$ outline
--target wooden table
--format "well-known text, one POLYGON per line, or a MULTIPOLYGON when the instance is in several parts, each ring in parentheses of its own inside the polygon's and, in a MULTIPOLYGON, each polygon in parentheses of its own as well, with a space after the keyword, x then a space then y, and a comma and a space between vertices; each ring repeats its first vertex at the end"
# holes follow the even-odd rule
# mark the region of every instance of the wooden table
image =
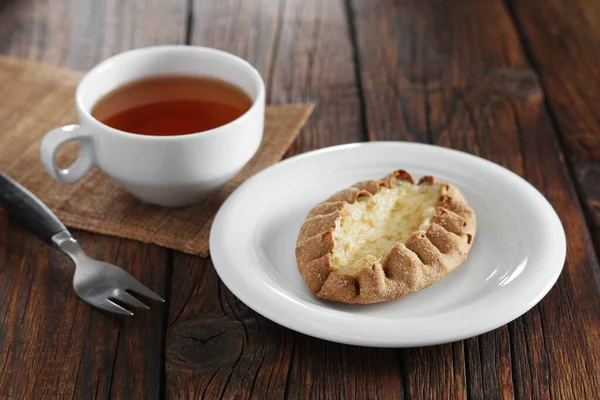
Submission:
POLYGON ((208 398, 336 398, 341 399, 426 398, 548 398, 597 399, 600 395, 600 271, 597 258, 600 244, 600 2, 581 0, 394 1, 294 0, 159 0, 137 1, 0 0, 0 53, 86 70, 107 56, 138 46, 171 43, 207 45, 233 52, 252 62, 266 79, 268 103, 315 102, 318 108, 288 155, 341 143, 387 139, 434 143, 481 155, 518 173, 544 193, 559 213, 568 236, 567 264, 557 284, 542 302, 516 321, 484 335, 459 342, 427 348, 375 349, 339 345, 292 332, 258 315, 234 297, 220 281, 209 260, 125 240, 75 231, 90 255, 123 266, 166 297, 166 305, 132 318, 120 318, 92 309, 77 298, 71 287, 71 268, 65 257, 0 215, 0 398, 208 398))

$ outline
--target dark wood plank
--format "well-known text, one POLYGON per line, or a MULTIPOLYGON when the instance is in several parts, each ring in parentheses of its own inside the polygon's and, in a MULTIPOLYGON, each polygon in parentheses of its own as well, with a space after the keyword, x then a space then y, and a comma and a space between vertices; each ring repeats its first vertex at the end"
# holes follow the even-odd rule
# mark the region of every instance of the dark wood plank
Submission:
MULTIPOLYGON (((155 305, 151 312, 143 312, 131 319, 116 317, 93 309, 77 298, 71 286, 73 268, 68 259, 7 220, 0 211, 0 397, 21 398, 68 397, 74 398, 105 397, 128 398, 160 398, 164 370, 163 353, 166 306, 155 305)), ((144 3, 105 1, 78 2, 8 1, 0 2, 0 52, 84 70, 106 57, 129 48, 158 43, 184 43, 186 29, 186 0, 144 3)), ((81 232, 73 232, 89 255, 122 266, 160 294, 165 294, 167 282, 167 251, 158 247, 81 232)))
MULTIPOLYGON (((596 251, 600 254, 600 111, 597 106, 598 102, 600 67, 600 55, 596 50, 600 44, 600 3, 586 0, 551 0, 542 4, 532 0, 518 1, 509 2, 525 45, 546 93, 546 98, 556 122, 561 141, 565 146, 566 157, 573 170, 573 176, 577 181, 595 237, 596 251)), ((600 285, 600 274, 596 273, 596 279, 600 285)))
POLYGON ((452 343, 452 344, 419 348, 414 348, 398 350, 403 374, 405 397, 411 399, 432 399, 437 398, 460 399, 466 398, 467 394, 465 356, 462 342, 452 343))
POLYGON ((402 398, 399 366, 394 349, 374 349, 340 345, 312 338, 293 332, 267 320, 250 310, 223 286, 209 261, 182 255, 176 259, 174 266, 171 317, 168 333, 167 348, 167 395, 173 398, 234 398, 280 398, 284 396, 307 398, 402 398), (186 295, 175 296, 176 291, 186 295), (186 275, 177 271, 186 271, 186 275))
POLYGON ((286 377, 293 348, 293 333, 255 314, 223 287, 209 260, 204 260, 194 257, 181 255, 175 258, 172 285, 172 296, 171 319, 168 330, 166 359, 167 363, 167 397, 172 398, 241 398, 281 398, 285 392, 286 377))
MULTIPOLYGON (((557 144, 553 137, 545 139, 542 135, 524 134, 523 145, 526 150, 523 155, 527 167, 526 174, 531 182, 540 185, 544 194, 550 199, 562 220, 568 240, 567 262, 564 270, 556 286, 546 299, 541 303, 539 309, 545 349, 547 354, 547 369, 550 381, 549 393, 556 398, 580 398, 593 397, 600 389, 600 377, 592 371, 600 369, 600 315, 597 310, 600 299, 593 273, 598 270, 598 262, 594 255, 589 234, 573 189, 557 183, 566 179, 564 156, 555 152, 557 144), (582 372, 587 379, 580 380, 582 372)), ((523 132, 551 132, 547 118, 541 119, 534 108, 530 106, 520 111, 518 117, 522 122, 523 132)), ((520 359, 524 364, 532 360, 520 359)), ((543 375, 538 380, 543 381, 543 375)), ((539 334, 534 331, 532 335, 539 334)))
MULTIPOLYGON (((477 154, 499 163, 522 175, 544 193, 559 213, 567 232, 569 250, 565 269, 557 285, 541 303, 509 327, 466 341, 465 349, 470 379, 460 381, 471 397, 543 396, 584 398, 599 389, 596 375, 577 381, 577 371, 593 371, 598 369, 598 335, 600 320, 597 310, 599 297, 592 272, 599 267, 590 244, 590 238, 553 129, 543 102, 541 90, 524 54, 509 13, 501 1, 484 2, 451 1, 396 2, 390 0, 375 2, 353 2, 368 128, 372 137, 431 142, 477 154)), ((401 354, 410 358, 405 363, 407 392, 418 397, 432 397, 431 386, 422 385, 423 377, 435 375, 441 382, 456 380, 455 366, 445 361, 452 352, 448 345, 401 354)))
MULTIPOLYGON (((288 337, 290 333, 256 315, 229 293, 219 280, 210 261, 175 253, 174 258, 170 315, 170 322, 167 334, 166 371, 166 393, 169 398, 217 398, 238 396, 246 399, 252 394, 257 397, 265 397, 267 392, 273 397, 282 397, 285 391, 285 373, 288 369, 291 348, 288 337)), ((244 2, 239 1, 205 2, 197 1, 193 3, 191 43, 218 48, 241 56, 256 66, 267 84, 281 20, 280 9, 282 3, 275 1, 244 2)))
MULTIPOLYGON (((175 255, 173 273, 170 318, 167 340, 167 395, 173 398, 193 397, 218 398, 280 398, 285 395, 294 398, 402 398, 402 387, 400 365, 394 349, 372 349, 340 345, 312 338, 290 331, 256 314, 235 298, 219 280, 210 262, 182 255, 175 255)), ((266 83, 269 101, 276 103, 316 101, 317 109, 290 154, 338 143, 363 140, 360 101, 357 90, 351 42, 343 1, 264 1, 249 2, 237 0, 211 3, 198 1, 194 3, 192 43, 220 48, 242 56, 258 67, 266 83)))
POLYGON ((267 103, 282 104, 310 101, 316 103, 317 107, 302 134, 292 148, 290 155, 330 145, 356 141, 364 139, 360 117, 360 107, 354 71, 351 47, 343 0, 321 2, 313 0, 304 1, 264 0, 249 2, 234 0, 226 0, 217 2, 195 1, 191 44, 209 46, 231 52, 249 61, 259 70, 267 87, 267 103))
MULTIPOLYGON (((133 393, 148 398, 157 398, 160 390, 161 365, 160 361, 161 335, 165 314, 165 306, 160 305, 133 318, 121 318, 93 309, 77 298, 71 284, 73 268, 67 257, 34 238, 29 233, 3 219, 3 256, 0 262, 0 308, 1 312, 0 327, 1 334, 0 346, 0 397, 18 398, 67 397, 83 398, 95 393, 97 397, 106 397, 110 394, 132 397, 133 393)), ((119 242, 109 238, 77 233, 85 251, 91 256, 123 266, 148 286, 163 294, 165 289, 165 252, 161 249, 125 241, 119 242)))
POLYGON ((296 346, 289 378, 288 393, 291 398, 317 399, 326 398, 355 399, 404 399, 400 364, 395 350, 370 348, 342 345, 308 337, 295 333, 295 340, 296 346))
POLYGON ((138 2, 124 2, 116 0, 71 1, 59 0, 50 2, 41 0, 5 0, 0 5, 0 50, 4 53, 23 58, 65 66, 75 69, 86 70, 105 58, 131 48, 162 44, 185 44, 187 27, 187 0, 178 0, 138 2))
MULTIPOLYGON (((437 22, 431 20, 434 15, 425 15, 424 10, 431 7, 385 1, 375 2, 352 2, 352 12, 355 22, 360 68, 369 136, 373 139, 400 140, 430 142, 433 134, 426 102, 428 98, 430 86, 440 88, 444 83, 440 74, 444 61, 438 55, 429 55, 427 39, 417 28, 426 29, 437 22)), ((471 354, 464 355, 470 347, 463 348, 464 344, 460 343, 422 348, 399 350, 406 393, 411 398, 437 398, 444 394, 451 398, 466 398, 468 385, 466 368, 469 361, 470 376, 481 376, 481 361, 474 365, 471 354)), ((469 395, 481 395, 470 388, 469 395)), ((444 29, 452 29, 447 23, 444 29)))
POLYGON ((275 103, 291 103, 299 101, 310 101, 316 104, 313 116, 309 121, 303 134, 290 151, 290 155, 332 145, 361 141, 366 139, 361 118, 361 108, 357 85, 350 32, 343 0, 323 1, 316 0, 306 1, 290 1, 286 0, 282 12, 283 21, 273 63, 272 74, 269 78, 269 100, 275 103))
POLYGON ((511 353, 513 361, 512 369, 513 381, 515 393, 519 398, 532 398, 537 399, 550 398, 550 372, 548 368, 548 354, 546 347, 540 313, 533 312, 529 312, 509 325, 509 329, 511 342, 511 353))

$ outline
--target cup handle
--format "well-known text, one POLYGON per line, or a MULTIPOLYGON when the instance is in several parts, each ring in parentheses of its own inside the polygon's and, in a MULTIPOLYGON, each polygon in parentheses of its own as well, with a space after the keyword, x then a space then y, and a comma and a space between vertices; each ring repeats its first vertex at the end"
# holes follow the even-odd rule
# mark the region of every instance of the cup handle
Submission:
POLYGON ((42 141, 40 149, 42 162, 45 169, 57 182, 64 184, 71 184, 76 182, 82 178, 95 165, 95 158, 93 148, 93 142, 92 138, 89 134, 82 132, 79 125, 67 125, 50 131, 45 136, 42 141), (56 160, 56 151, 64 144, 72 141, 79 141, 81 146, 80 154, 74 163, 64 170, 57 167, 56 160))

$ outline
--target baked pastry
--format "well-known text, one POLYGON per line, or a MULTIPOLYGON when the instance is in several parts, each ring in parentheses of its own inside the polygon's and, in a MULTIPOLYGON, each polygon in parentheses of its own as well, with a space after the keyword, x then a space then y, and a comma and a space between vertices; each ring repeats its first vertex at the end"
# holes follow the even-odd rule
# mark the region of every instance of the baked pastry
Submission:
POLYGON ((313 208, 301 228, 296 245, 296 257, 300 273, 313 294, 321 298, 340 302, 365 304, 391 300, 427 287, 443 278, 455 269, 466 259, 472 244, 476 229, 476 218, 473 209, 468 205, 461 192, 455 186, 438 182, 434 177, 425 176, 416 185, 408 172, 401 170, 391 173, 383 179, 360 182, 333 195, 313 208))

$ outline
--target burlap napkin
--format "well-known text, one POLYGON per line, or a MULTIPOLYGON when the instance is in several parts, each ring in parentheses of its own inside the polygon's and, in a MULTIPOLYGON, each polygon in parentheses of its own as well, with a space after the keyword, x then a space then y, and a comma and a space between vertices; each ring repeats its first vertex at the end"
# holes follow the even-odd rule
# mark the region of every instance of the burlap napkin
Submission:
MULTIPOLYGON (((92 171, 81 181, 73 185, 60 185, 45 173, 40 161, 39 146, 42 137, 48 130, 62 125, 76 122, 74 103, 74 89, 82 73, 46 65, 42 65, 9 58, 0 57, 0 169, 21 183, 48 205, 67 226, 159 245, 192 254, 207 256, 209 252, 208 238, 213 217, 222 203, 235 188, 255 173, 280 160, 312 112, 313 105, 309 104, 267 107, 263 142, 256 155, 239 174, 224 186, 216 196, 196 205, 184 208, 170 209, 141 203, 122 190, 99 170, 92 171)), ((77 154, 77 146, 69 146, 60 156, 60 162, 68 165, 77 154)))

